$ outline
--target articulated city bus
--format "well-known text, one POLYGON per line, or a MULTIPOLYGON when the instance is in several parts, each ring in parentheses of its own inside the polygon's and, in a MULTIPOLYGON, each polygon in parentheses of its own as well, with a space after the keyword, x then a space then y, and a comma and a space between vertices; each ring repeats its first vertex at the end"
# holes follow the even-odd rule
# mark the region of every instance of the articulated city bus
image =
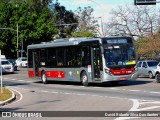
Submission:
POLYGON ((119 82, 120 81, 136 79, 138 74, 136 64, 136 56, 133 41, 130 37, 105 37, 103 38, 79 38, 61 39, 57 39, 53 41, 49 42, 45 42, 40 44, 29 45, 27 49, 28 49, 28 73, 29 77, 37 78, 41 78, 42 82, 46 83, 51 80, 62 81, 67 81, 82 82, 83 85, 86 86, 90 83, 94 82, 95 83, 102 83, 106 82, 111 81, 119 82))

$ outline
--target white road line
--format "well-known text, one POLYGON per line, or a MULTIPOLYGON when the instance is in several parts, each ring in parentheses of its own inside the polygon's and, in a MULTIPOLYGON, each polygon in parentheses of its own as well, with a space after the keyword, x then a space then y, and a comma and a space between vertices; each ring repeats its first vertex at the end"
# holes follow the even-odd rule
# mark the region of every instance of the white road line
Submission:
MULTIPOLYGON (((129 100, 133 101, 133 105, 132 108, 128 111, 137 111, 139 106, 139 101, 136 99, 131 99, 129 100)), ((139 117, 119 117, 114 120, 125 120, 130 119, 137 118, 139 117)))
POLYGON ((41 90, 41 92, 49 93, 48 92, 50 91, 41 90))
POLYGON ((139 109, 137 110, 142 111, 153 109, 160 108, 160 106, 150 106, 152 107, 147 107, 139 109))
POLYGON ((136 92, 140 92, 142 90, 129 90, 127 91, 136 92))
POLYGON ((152 91, 148 93, 160 94, 160 92, 156 92, 152 91))
MULTIPOLYGON (((16 92, 20 95, 20 99, 12 103, 13 104, 14 104, 22 100, 23 98, 22 92, 21 94, 19 91, 14 89, 10 87, 6 87, 9 89, 16 92)), ((10 104, 6 105, 1 107, 4 107, 11 105, 10 104)))
POLYGON ((140 103, 140 105, 147 104, 160 104, 160 102, 158 101, 148 101, 150 102, 147 101, 145 102, 140 103))
POLYGON ((115 88, 109 88, 112 90, 119 90, 121 89, 115 88))
POLYGON ((25 80, 19 80, 17 81, 23 82, 25 80))
POLYGON ((128 111, 137 111, 138 108, 140 104, 138 100, 136 99, 131 99, 129 100, 133 101, 133 107, 128 111))

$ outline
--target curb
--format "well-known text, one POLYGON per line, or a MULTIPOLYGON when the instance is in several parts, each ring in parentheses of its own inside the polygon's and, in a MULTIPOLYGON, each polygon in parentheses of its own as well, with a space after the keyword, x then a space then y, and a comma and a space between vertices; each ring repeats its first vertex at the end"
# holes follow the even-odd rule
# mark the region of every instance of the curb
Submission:
POLYGON ((14 92, 9 88, 8 87, 9 92, 10 90, 12 94, 12 97, 4 101, 0 101, 0 106, 3 106, 15 100, 16 98, 16 96, 14 92))

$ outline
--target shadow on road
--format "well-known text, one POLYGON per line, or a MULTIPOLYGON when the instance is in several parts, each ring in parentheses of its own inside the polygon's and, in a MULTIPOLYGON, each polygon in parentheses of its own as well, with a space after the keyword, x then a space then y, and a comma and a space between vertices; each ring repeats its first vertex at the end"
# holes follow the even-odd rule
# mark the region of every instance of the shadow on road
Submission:
MULTIPOLYGON (((126 86, 133 86, 147 84, 153 82, 153 80, 125 80, 127 81, 112 82, 98 83, 89 83, 89 87, 120 87, 123 86, 121 87, 126 86)), ((81 82, 75 82, 61 81, 48 81, 47 85, 48 84, 54 84, 59 85, 57 84, 62 85, 71 85, 78 86, 82 86, 81 82)), ((38 82, 36 82, 34 83, 44 84, 40 81, 36 81, 38 82)))

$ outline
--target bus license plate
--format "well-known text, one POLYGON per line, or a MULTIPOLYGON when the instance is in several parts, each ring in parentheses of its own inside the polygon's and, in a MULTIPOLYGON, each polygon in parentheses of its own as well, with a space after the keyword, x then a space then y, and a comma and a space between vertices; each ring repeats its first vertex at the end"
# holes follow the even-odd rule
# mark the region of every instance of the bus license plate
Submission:
POLYGON ((126 77, 122 77, 122 78, 119 79, 121 80, 126 80, 126 77))

